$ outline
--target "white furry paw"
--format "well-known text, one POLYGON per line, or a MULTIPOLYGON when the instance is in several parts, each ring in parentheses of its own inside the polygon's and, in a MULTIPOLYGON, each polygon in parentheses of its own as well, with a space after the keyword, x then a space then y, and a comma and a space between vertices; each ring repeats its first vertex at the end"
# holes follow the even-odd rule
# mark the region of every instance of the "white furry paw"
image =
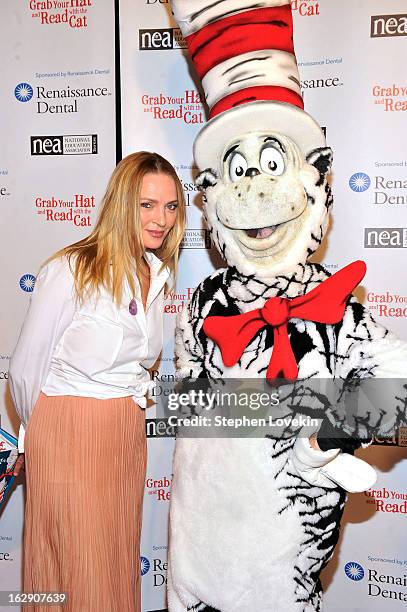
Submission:
POLYGON ((373 486, 377 479, 376 471, 366 462, 347 453, 342 453, 340 449, 331 449, 327 451, 316 450, 312 448, 308 438, 298 438, 294 445, 292 458, 293 464, 298 474, 305 480, 311 484, 324 487, 333 488, 339 486, 349 492, 361 492, 367 490, 373 486))
POLYGON ((340 449, 332 449, 327 451, 317 450, 311 447, 308 437, 301 437, 296 440, 293 449, 292 461, 295 469, 299 476, 311 484, 324 487, 333 488, 337 487, 336 483, 321 472, 321 468, 334 460, 340 452, 340 449))
POLYGON ((321 472, 329 479, 336 483, 348 492, 356 493, 365 491, 369 489, 376 483, 377 477, 376 471, 366 462, 358 458, 346 453, 340 453, 337 457, 321 468, 321 472))

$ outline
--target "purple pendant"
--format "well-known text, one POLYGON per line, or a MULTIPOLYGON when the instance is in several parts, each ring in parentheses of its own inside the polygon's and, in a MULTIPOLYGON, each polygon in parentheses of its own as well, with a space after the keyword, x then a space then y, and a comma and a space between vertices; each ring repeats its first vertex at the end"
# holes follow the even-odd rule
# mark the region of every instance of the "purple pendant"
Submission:
POLYGON ((137 304, 135 298, 132 298, 129 304, 129 310, 130 314, 134 316, 135 315, 137 314, 137 309, 138 311, 137 304))

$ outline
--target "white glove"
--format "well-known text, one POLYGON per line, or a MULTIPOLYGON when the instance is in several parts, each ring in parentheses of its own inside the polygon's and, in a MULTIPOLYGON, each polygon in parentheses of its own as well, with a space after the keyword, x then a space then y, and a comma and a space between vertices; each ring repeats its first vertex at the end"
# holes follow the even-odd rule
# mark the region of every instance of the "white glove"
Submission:
POLYGON ((369 489, 375 484, 377 477, 376 471, 366 462, 351 455, 346 453, 342 453, 340 449, 333 449, 326 451, 317 450, 311 447, 309 439, 301 437, 297 439, 294 445, 292 459, 295 468, 299 476, 311 484, 327 488, 334 488, 338 485, 349 492, 361 492, 369 489))

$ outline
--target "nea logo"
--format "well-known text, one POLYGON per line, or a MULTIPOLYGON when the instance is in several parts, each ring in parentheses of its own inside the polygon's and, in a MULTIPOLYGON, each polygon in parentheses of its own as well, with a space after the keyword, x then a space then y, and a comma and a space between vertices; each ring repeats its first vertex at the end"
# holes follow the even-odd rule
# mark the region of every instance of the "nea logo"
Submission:
POLYGON ((50 136, 31 136, 30 140, 31 144, 31 155, 75 155, 98 154, 98 146, 97 135, 72 135, 50 136))
POLYGON ((378 37, 384 37, 407 36, 407 14, 398 14, 394 15, 389 15, 371 16, 371 32, 370 36, 373 38, 378 37))
POLYGON ((51 136, 47 137, 41 136, 36 137, 31 137, 31 155, 63 155, 63 140, 62 136, 51 136))
POLYGON ((364 244, 365 248, 407 248, 407 228, 365 228, 364 244))
POLYGON ((173 49, 174 41, 174 32, 172 28, 167 29, 147 29, 139 30, 139 50, 160 50, 173 49))
POLYGON ((170 28, 166 29, 139 29, 139 50, 169 50, 182 48, 186 48, 186 43, 182 36, 181 30, 178 28, 170 28))

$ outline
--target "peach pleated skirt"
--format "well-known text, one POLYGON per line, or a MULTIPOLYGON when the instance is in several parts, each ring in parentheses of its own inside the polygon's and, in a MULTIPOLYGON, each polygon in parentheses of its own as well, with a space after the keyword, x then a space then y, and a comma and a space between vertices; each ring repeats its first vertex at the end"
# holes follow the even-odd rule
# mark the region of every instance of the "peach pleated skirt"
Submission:
POLYGON ((34 612, 140 612, 140 557, 139 553, 142 507, 146 465, 145 413, 134 402, 131 397, 105 400, 72 396, 49 397, 41 393, 28 423, 25 438, 25 457, 27 492, 25 512, 24 539, 23 592, 66 592, 68 596, 67 605, 24 605, 22 609, 34 612))

